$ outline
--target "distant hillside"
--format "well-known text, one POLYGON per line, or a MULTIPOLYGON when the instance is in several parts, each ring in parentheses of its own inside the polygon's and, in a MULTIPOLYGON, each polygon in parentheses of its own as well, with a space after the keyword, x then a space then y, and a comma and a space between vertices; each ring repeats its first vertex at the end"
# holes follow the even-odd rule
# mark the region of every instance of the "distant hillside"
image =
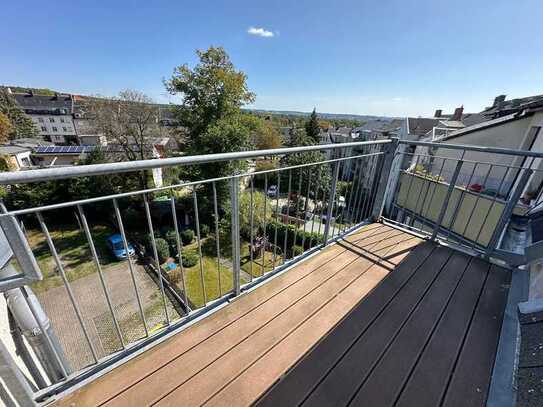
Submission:
MULTIPOLYGON (((325 113, 317 112, 319 118, 326 119, 332 119, 353 120, 357 121, 366 122, 373 120, 379 119, 384 120, 392 120, 396 117, 377 116, 367 115, 344 114, 332 113, 325 113)), ((288 111, 267 110, 263 109, 246 109, 246 110, 258 113, 265 114, 277 115, 290 116, 299 116, 304 117, 309 116, 312 112, 288 111)))

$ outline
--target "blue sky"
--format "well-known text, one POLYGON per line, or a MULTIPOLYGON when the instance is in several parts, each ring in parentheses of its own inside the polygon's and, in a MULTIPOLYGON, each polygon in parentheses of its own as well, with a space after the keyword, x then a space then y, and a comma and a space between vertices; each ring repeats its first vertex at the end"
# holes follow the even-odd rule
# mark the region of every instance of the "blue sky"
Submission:
POLYGON ((227 1, 76 1, 56 0, 52 2, 34 1, 8 1, 2 5, 0 32, 1 47, 0 84, 53 88, 74 93, 113 95, 126 88, 139 89, 160 102, 175 101, 163 88, 162 79, 170 76, 175 65, 196 63, 194 50, 218 44, 225 48, 238 68, 246 72, 249 86, 257 95, 254 108, 310 111, 314 106, 321 112, 390 115, 430 115, 437 107, 449 111, 462 103, 467 111, 479 111, 501 92, 512 98, 543 93, 543 56, 540 30, 543 5, 540 0, 453 0, 379 0, 227 1))

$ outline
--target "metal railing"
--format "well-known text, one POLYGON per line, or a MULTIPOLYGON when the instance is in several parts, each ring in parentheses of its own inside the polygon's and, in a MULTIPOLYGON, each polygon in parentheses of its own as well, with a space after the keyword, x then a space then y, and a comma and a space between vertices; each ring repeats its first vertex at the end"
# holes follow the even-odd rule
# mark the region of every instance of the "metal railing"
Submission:
POLYGON ((400 141, 400 146, 395 153, 392 176, 389 185, 383 217, 387 222, 415 232, 427 238, 451 245, 475 255, 500 258, 511 264, 518 260, 513 253, 507 253, 500 249, 500 243, 513 214, 523 215, 529 212, 537 203, 540 198, 543 173, 539 167, 543 153, 486 147, 424 142, 400 141))
POLYGON ((9 289, 29 313, 29 322, 42 337, 36 348, 42 368, 32 370, 32 385, 36 387, 29 398, 43 400, 143 349, 149 343, 163 338, 184 325, 343 236, 371 218, 377 220, 383 206, 386 184, 382 175, 389 173, 396 141, 376 141, 302 147, 59 168, 0 174, 0 183, 5 185, 143 171, 159 168, 202 165, 216 162, 256 160, 265 157, 278 167, 206 179, 27 208, 5 209, 0 215, 0 224, 17 260, 9 276, 0 272, 0 290, 9 289), (293 164, 289 157, 327 150, 334 150, 333 158, 293 164), (66 230, 65 225, 74 219, 77 225, 66 230), (103 260, 116 255, 118 261, 103 260))

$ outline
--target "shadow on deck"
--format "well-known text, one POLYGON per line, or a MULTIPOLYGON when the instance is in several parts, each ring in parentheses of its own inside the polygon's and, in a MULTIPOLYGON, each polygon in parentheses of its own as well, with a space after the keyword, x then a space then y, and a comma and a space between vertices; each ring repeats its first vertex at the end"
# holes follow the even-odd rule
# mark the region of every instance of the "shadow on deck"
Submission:
POLYGON ((236 300, 167 340, 58 401, 57 405, 69 406, 120 405, 245 405, 256 403, 267 406, 364 404, 370 406, 396 405, 400 406, 483 405, 487 395, 510 278, 509 272, 463 254, 421 240, 406 233, 381 224, 372 224, 358 230, 349 236, 236 300))

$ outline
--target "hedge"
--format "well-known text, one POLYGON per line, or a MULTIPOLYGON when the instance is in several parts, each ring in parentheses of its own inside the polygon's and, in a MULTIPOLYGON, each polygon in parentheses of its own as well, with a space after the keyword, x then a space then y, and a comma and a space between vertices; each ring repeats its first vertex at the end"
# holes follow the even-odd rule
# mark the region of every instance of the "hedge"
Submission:
POLYGON ((287 238, 287 250, 290 250, 294 245, 302 247, 302 241, 304 251, 310 248, 323 243, 323 236, 315 232, 313 233, 297 229, 297 227, 293 225, 288 225, 274 220, 266 225, 266 233, 269 241, 274 243, 275 235, 275 231, 277 226, 277 245, 282 248, 285 237, 286 234, 287 238), (293 241, 296 236, 296 242, 293 241))

